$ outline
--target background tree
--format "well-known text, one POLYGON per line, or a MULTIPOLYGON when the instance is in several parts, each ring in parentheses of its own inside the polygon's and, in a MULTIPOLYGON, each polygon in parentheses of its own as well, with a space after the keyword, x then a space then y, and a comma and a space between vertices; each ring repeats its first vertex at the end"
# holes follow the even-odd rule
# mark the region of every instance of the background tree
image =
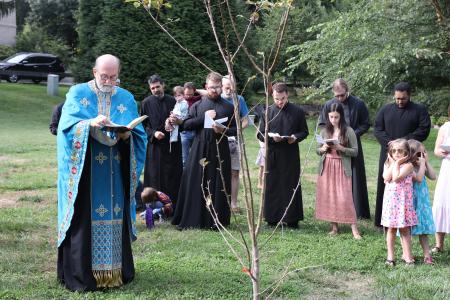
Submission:
POLYGON ((367 101, 374 108, 379 107, 386 99, 379 95, 390 91, 394 83, 403 80, 409 81, 418 89, 437 89, 449 84, 448 69, 450 65, 449 52, 449 41, 450 33, 448 29, 448 24, 445 17, 440 19, 436 17, 436 11, 431 3, 435 1, 389 0, 387 1, 356 1, 348 11, 338 13, 335 19, 311 27, 309 31, 317 35, 317 39, 304 42, 290 48, 293 57, 289 60, 289 70, 293 71, 305 64, 321 85, 321 92, 326 91, 335 78, 342 77, 347 79, 354 92, 367 101))
MULTIPOLYGON (((95 57, 103 53, 110 53, 118 56, 122 60, 121 77, 122 86, 133 92, 138 100, 143 99, 148 93, 147 79, 151 74, 158 73, 165 80, 168 87, 182 84, 187 81, 192 81, 201 87, 204 82, 204 68, 197 62, 188 57, 184 51, 174 45, 170 38, 154 25, 145 11, 137 9, 121 0, 104 0, 100 1, 80 0, 80 5, 78 17, 78 31, 80 39, 76 60, 73 69, 77 81, 84 81, 90 78, 91 68, 95 57)), ((183 42, 193 53, 218 70, 222 71, 226 70, 215 44, 211 42, 213 39, 212 32, 203 29, 208 26, 209 22, 202 3, 198 1, 179 1, 171 1, 172 8, 159 10, 154 12, 155 16, 170 30, 176 33, 176 38, 183 42)), ((245 75, 245 67, 241 65, 238 69, 245 75)))
POLYGON ((51 37, 62 41, 71 48, 74 49, 77 42, 77 34, 75 30, 76 24, 75 13, 78 8, 79 0, 28 0, 30 11, 27 18, 27 22, 43 30, 51 37))

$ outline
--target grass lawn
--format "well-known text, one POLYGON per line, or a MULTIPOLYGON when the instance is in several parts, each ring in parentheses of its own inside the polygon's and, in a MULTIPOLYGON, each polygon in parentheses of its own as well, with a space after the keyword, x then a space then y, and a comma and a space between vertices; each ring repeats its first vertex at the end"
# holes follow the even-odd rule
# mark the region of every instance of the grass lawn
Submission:
MULTIPOLYGON (((64 98, 46 96, 46 88, 42 85, 0 83, 0 142, 0 298, 9 299, 197 299, 236 299, 249 298, 251 294, 250 282, 217 232, 196 230, 178 231, 168 224, 158 224, 153 231, 146 230, 143 222, 139 220, 139 238, 133 245, 136 273, 136 278, 132 283, 121 288, 100 292, 82 294, 69 292, 56 282, 56 149, 55 137, 50 134, 48 127, 53 106, 64 98)), ((363 221, 359 223, 364 239, 360 241, 352 240, 350 227, 343 227, 343 234, 332 237, 328 236, 328 224, 314 220, 315 182, 318 157, 314 151, 308 152, 309 146, 315 146, 311 133, 309 138, 300 144, 302 164, 305 168, 302 181, 305 221, 301 222, 299 230, 280 230, 262 251, 261 264, 263 289, 276 280, 286 265, 290 264, 291 269, 301 269, 288 277, 274 294, 272 298, 289 299, 405 299, 446 299, 450 293, 450 255, 448 251, 436 257, 434 267, 421 264, 423 256, 417 238, 413 242, 413 251, 419 262, 415 267, 408 267, 400 263, 392 269, 383 266, 386 254, 384 236, 373 228, 372 221, 363 221)), ((370 132, 363 141, 372 214, 374 209, 379 146, 370 132)), ((258 148, 254 129, 247 129, 246 133, 246 144, 255 185, 258 168, 254 164, 258 148)), ((432 152, 437 131, 433 129, 426 143, 427 149, 432 152)), ((231 226, 231 231, 237 233, 236 226, 245 222, 240 215, 231 226)), ((265 226, 261 235, 263 241, 272 231, 265 226)), ((432 155, 432 166, 439 170, 440 162, 432 155)), ((310 132, 315 128, 315 120, 309 120, 310 132)), ((398 259, 402 250, 398 241, 396 250, 398 259)), ((65 94, 67 88, 61 87, 60 94, 65 94)), ((430 190, 434 190, 435 182, 430 182, 430 190)))

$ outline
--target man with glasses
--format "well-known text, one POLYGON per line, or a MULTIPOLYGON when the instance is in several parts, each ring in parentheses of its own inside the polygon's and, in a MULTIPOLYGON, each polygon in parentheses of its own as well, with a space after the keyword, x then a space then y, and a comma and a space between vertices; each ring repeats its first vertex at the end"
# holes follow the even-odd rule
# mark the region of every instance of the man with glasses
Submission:
POLYGON ((378 141, 381 147, 380 152, 376 203, 375 218, 375 225, 380 226, 381 217, 385 184, 382 175, 383 171, 383 167, 387 157, 387 151, 389 142, 399 138, 410 139, 414 139, 422 142, 427 139, 430 131, 431 124, 429 115, 425 106, 411 101, 411 87, 409 83, 405 82, 400 82, 394 86, 394 103, 389 103, 383 106, 377 113, 374 126, 374 134, 378 141))
POLYGON ((343 79, 339 78, 334 81, 332 89, 334 96, 334 98, 325 103, 320 115, 319 124, 321 126, 325 126, 327 117, 327 112, 333 103, 341 103, 344 109, 345 122, 353 129, 357 137, 358 149, 358 156, 352 159, 352 192, 356 213, 358 218, 370 219, 370 211, 368 197, 364 159, 363 151, 361 143, 361 136, 369 130, 369 115, 367 107, 363 101, 349 93, 349 89, 347 84, 343 79))
POLYGON ((199 101, 193 104, 189 112, 188 118, 183 121, 171 115, 169 122, 173 124, 178 124, 185 130, 195 130, 196 133, 194 139, 181 181, 178 200, 172 223, 180 229, 195 228, 205 228, 214 229, 219 226, 212 217, 211 212, 216 216, 221 225, 226 226, 230 224, 230 205, 227 200, 231 192, 231 167, 230 154, 227 136, 236 136, 237 130, 233 116, 234 112, 234 106, 221 98, 222 86, 222 76, 216 73, 210 73, 206 79, 206 95, 199 101), (211 127, 206 125, 205 118, 216 120, 226 118, 222 126, 213 123, 211 127))
POLYGON ((175 141, 170 144, 170 129, 165 127, 165 123, 176 103, 175 98, 164 93, 165 84, 159 75, 154 74, 148 80, 149 88, 152 95, 143 100, 141 106, 141 114, 149 116, 143 123, 147 133, 148 137, 147 155, 144 173, 144 187, 151 187, 168 195, 175 202, 178 196, 178 191, 183 168, 182 162, 181 143, 180 137, 175 141))
POLYGON ((93 72, 94 78, 91 82, 73 85, 67 94, 58 128, 57 138, 58 170, 58 249, 57 278, 67 288, 73 291, 87 291, 120 286, 132 280, 135 272, 131 246, 131 241, 136 239, 135 220, 136 215, 134 193, 144 164, 147 139, 143 126, 139 124, 130 131, 122 132, 107 131, 104 126, 112 123, 125 125, 139 116, 133 95, 126 90, 116 86, 120 63, 118 57, 107 54, 97 58, 93 72))

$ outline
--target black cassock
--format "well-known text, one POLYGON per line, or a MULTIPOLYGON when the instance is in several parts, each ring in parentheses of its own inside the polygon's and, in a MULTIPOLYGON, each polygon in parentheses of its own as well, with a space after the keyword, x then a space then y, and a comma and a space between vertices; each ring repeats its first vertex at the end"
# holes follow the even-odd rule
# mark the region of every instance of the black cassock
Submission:
POLYGON ((380 152, 378 176, 377 192, 375 216, 375 225, 380 226, 381 217, 385 184, 382 175, 383 171, 383 167, 387 157, 387 147, 389 142, 398 138, 413 139, 423 142, 429 135, 431 124, 429 115, 426 107, 420 104, 409 102, 404 108, 400 108, 394 103, 387 104, 380 109, 376 117, 374 127, 374 134, 381 146, 380 152))
POLYGON ((206 111, 211 110, 216 110, 216 119, 228 117, 228 121, 225 124, 229 126, 226 132, 227 136, 236 136, 236 127, 233 116, 234 108, 232 104, 228 103, 221 98, 214 100, 204 97, 199 101, 194 103, 190 109, 188 118, 183 123, 183 130, 194 130, 196 133, 181 181, 178 200, 172 222, 172 224, 177 225, 179 229, 190 228, 216 228, 214 222, 206 206, 206 201, 204 195, 211 194, 212 204, 218 216, 219 221, 224 225, 229 225, 230 221, 230 207, 223 186, 222 178, 219 169, 220 165, 217 156, 217 149, 219 149, 222 173, 225 184, 225 191, 229 196, 231 191, 231 164, 230 155, 227 137, 220 134, 216 134, 212 129, 204 129, 204 116, 206 111), (202 167, 199 162, 204 157, 208 163, 203 171, 202 167))
POLYGON ((163 99, 154 96, 150 96, 143 100, 141 106, 141 115, 148 115, 148 119, 144 120, 143 124, 148 136, 148 141, 146 159, 144 173, 144 187, 152 187, 168 195, 175 204, 178 195, 178 191, 183 168, 182 164, 181 145, 181 139, 178 135, 178 141, 170 143, 170 132, 165 131, 165 120, 168 118, 176 103, 176 99, 169 95, 164 95, 163 99), (160 140, 156 139, 154 135, 155 131, 162 131, 166 136, 160 140))
MULTIPOLYGON (((365 167, 363 151, 361 141, 361 136, 369 130, 369 113, 367 107, 364 102, 354 96, 350 95, 346 100, 349 110, 349 115, 350 121, 348 125, 354 130, 357 138, 358 148, 358 156, 352 159, 352 189, 353 199, 357 216, 359 218, 370 219, 370 212, 367 187, 365 167)), ((319 125, 325 125, 327 117, 326 113, 331 105, 334 103, 339 103, 341 102, 334 98, 326 102, 321 112, 319 125)))
MULTIPOLYGON (((269 136, 269 141, 266 171, 268 172, 265 183, 265 191, 264 214, 265 220, 269 223, 276 223, 280 221, 290 201, 293 196, 293 192, 298 183, 300 175, 300 160, 298 143, 308 136, 308 128, 303 110, 298 106, 288 102, 281 110, 275 105, 271 105, 268 109, 269 132, 274 133, 278 133, 282 136, 291 136, 292 134, 297 138, 296 142, 292 144, 288 144, 287 139, 277 143, 269 136)), ((301 186, 299 186, 294 197, 294 199, 288 210, 283 222, 296 224, 299 220, 303 220, 303 208, 302 201, 301 186)), ((265 120, 263 115, 260 121, 258 139, 264 142, 265 120)))

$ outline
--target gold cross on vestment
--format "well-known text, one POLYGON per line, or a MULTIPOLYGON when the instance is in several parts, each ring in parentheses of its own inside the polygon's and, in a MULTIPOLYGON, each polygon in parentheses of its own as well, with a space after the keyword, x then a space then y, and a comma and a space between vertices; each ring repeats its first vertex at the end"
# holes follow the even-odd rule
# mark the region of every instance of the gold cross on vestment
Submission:
POLYGON ((101 216, 99 217, 103 217, 106 212, 108 212, 108 211, 103 205, 102 203, 97 209, 94 210, 101 216))
POLYGON ((117 106, 117 108, 121 114, 124 114, 122 113, 128 109, 122 104, 119 104, 121 105, 117 106))
POLYGON ((104 152, 99 152, 100 153, 96 156, 95 157, 95 161, 96 159, 101 166, 105 160, 106 161, 109 158, 102 153, 104 152))
POLYGON ((80 100, 80 103, 85 107, 87 107, 90 103, 88 99, 86 98, 82 98, 84 99, 80 100))
POLYGON ((117 203, 116 204, 114 208, 114 211, 116 215, 116 216, 120 213, 121 209, 117 203))

